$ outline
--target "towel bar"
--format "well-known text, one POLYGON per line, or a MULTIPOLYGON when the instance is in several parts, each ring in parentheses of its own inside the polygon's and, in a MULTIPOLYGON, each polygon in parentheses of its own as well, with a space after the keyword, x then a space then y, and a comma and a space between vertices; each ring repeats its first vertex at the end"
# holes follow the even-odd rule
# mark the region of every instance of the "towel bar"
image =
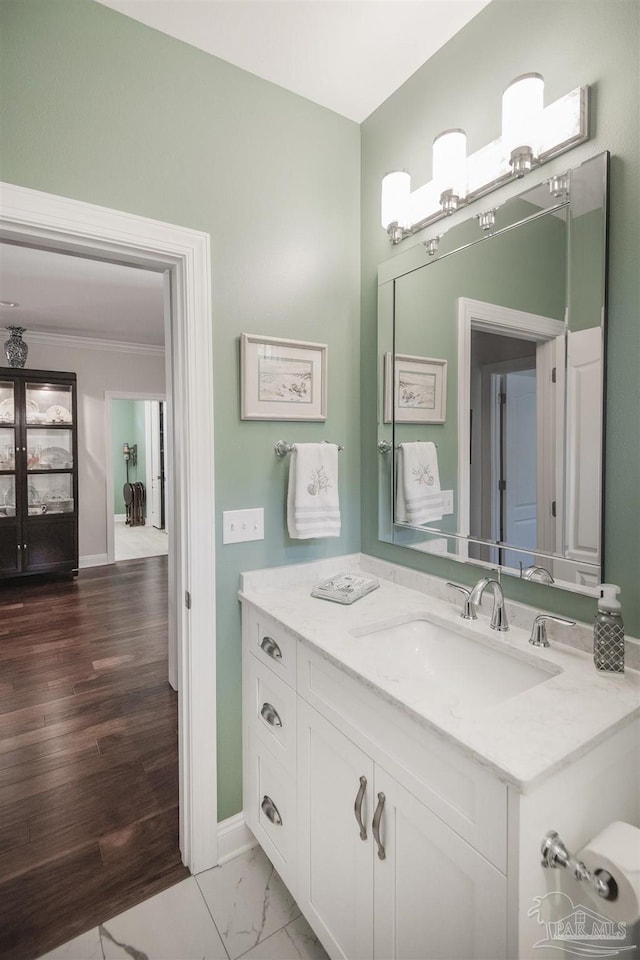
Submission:
MULTIPOLYGON (((393 445, 391 441, 385 440, 380 440, 377 445, 379 453, 385 454, 389 452, 393 449, 393 445)), ((397 444, 395 450, 399 448, 400 444, 397 444)), ((434 445, 437 449, 439 445, 435 444, 434 445)))
MULTIPOLYGON (((283 440, 281 440, 275 443, 274 448, 275 452, 278 457, 283 457, 291 453, 295 448, 295 444, 289 443, 283 440)), ((342 451, 344 447, 338 443, 338 451, 342 451)), ((330 441, 323 441, 324 443, 328 443, 330 441)))

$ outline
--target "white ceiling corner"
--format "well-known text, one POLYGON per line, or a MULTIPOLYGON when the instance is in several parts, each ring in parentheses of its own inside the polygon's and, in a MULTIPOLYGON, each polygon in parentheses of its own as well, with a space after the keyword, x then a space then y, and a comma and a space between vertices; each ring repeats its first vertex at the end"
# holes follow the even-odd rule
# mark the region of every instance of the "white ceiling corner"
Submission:
POLYGON ((485 0, 98 0, 101 4, 211 54, 360 123, 489 2, 485 0))

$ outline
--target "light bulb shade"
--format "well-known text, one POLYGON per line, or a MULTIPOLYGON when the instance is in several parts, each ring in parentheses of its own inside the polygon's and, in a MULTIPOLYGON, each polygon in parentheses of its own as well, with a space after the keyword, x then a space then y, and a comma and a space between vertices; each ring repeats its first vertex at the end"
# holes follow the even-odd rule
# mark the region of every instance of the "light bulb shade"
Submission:
POLYGON ((408 212, 411 186, 410 175, 405 171, 393 171, 383 177, 381 191, 381 223, 385 230, 393 223, 397 223, 401 228, 407 225, 408 212))
POLYGON ((466 195, 466 133, 460 129, 450 129, 439 134, 433 141, 433 179, 438 194, 450 191, 454 195, 463 199, 466 195))
POLYGON ((530 73, 516 78, 504 92, 502 100, 502 138, 506 159, 510 158, 513 151, 523 148, 529 148, 534 158, 539 155, 541 138, 544 90, 544 80, 540 74, 530 73))

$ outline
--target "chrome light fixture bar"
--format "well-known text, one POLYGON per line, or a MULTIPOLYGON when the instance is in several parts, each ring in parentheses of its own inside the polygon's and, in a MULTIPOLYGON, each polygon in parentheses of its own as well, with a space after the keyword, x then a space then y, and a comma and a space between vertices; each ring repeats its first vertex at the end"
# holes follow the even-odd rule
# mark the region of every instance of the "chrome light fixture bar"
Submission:
POLYGON ((382 180, 381 223, 394 244, 422 230, 429 225, 451 214, 463 204, 469 204, 516 178, 524 177, 532 168, 543 164, 589 139, 588 122, 588 85, 581 86, 546 107, 542 108, 543 80, 539 74, 526 74, 513 81, 503 95, 502 136, 467 157, 465 132, 458 129, 445 131, 435 138, 433 145, 433 179, 412 192, 410 174, 402 169, 389 173, 382 180))

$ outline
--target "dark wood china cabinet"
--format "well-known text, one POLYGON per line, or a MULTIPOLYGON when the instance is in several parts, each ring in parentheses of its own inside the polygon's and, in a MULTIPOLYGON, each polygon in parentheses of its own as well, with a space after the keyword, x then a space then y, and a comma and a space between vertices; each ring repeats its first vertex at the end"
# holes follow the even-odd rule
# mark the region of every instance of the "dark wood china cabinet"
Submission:
POLYGON ((76 374, 0 367, 0 579, 47 573, 64 573, 75 575, 78 569, 77 413, 76 374))

